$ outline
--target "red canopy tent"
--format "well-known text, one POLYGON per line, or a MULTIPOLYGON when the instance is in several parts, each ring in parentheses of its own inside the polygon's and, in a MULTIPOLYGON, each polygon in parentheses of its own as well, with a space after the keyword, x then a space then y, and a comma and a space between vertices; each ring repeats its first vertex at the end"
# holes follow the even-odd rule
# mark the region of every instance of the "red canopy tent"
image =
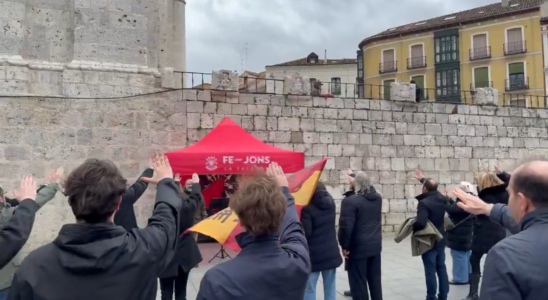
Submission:
POLYGON ((246 173, 252 170, 252 166, 266 167, 271 162, 277 162, 287 174, 296 172, 304 168, 304 153, 296 151, 286 150, 264 143, 247 132, 230 118, 225 117, 200 140, 187 147, 165 153, 169 160, 174 172, 183 175, 195 173, 202 174, 239 174, 246 173))

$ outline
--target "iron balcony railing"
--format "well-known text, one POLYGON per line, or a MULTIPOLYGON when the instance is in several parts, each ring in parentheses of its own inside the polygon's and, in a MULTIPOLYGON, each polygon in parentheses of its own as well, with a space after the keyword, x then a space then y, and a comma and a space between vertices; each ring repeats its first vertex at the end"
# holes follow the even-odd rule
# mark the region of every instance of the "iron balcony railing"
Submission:
POLYGON ((481 47, 469 49, 469 57, 470 61, 476 60, 485 59, 491 58, 491 47, 489 46, 485 47, 481 47))
POLYGON ((518 77, 514 78, 506 79, 505 86, 505 90, 507 91, 511 91, 524 90, 529 89, 528 77, 518 77))
POLYGON ((504 54, 507 55, 512 55, 525 53, 527 52, 527 48, 526 41, 524 40, 522 41, 518 41, 506 43, 504 45, 504 54))
POLYGON ((423 68, 427 66, 426 61, 426 56, 420 56, 418 57, 412 57, 407 59, 407 69, 412 69, 423 68))
POLYGON ((381 74, 393 72, 397 72, 397 61, 385 61, 387 62, 379 63, 379 73, 381 74))

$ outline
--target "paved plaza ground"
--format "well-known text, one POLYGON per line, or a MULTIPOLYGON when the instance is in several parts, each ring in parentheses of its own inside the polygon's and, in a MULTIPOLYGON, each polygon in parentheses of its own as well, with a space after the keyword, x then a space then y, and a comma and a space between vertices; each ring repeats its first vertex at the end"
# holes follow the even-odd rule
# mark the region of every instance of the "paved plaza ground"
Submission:
MULTIPOLYGON (((426 295, 424 275, 421 258, 411 256, 410 239, 405 240, 399 244, 394 243, 392 235, 386 234, 383 239, 382 266, 383 295, 384 300, 424 300, 426 295)), ((195 300, 198 291, 200 282, 204 274, 208 269, 217 264, 222 263, 222 260, 216 258, 210 265, 208 262, 210 258, 214 256, 219 249, 219 244, 199 244, 204 260, 199 267, 193 270, 190 275, 187 300, 195 300)), ((337 271, 337 300, 350 299, 343 296, 343 292, 349 289, 347 274, 342 265, 337 271)), ((449 300, 460 300, 466 296, 468 291, 468 286, 450 286, 449 300)), ((452 263, 448 248, 447 250, 446 261, 450 279, 452 278, 451 273, 452 263)), ((323 300, 322 286, 320 281, 317 287, 317 300, 323 300)), ((160 299, 160 294, 158 293, 157 299, 160 299)))

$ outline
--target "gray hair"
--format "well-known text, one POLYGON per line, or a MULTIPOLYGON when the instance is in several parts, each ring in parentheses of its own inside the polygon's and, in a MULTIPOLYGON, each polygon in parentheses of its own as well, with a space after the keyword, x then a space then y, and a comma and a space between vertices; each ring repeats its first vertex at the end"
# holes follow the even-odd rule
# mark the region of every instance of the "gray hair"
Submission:
POLYGON ((367 174, 363 172, 358 172, 355 178, 354 179, 354 184, 355 190, 357 194, 362 194, 369 193, 371 189, 371 183, 369 178, 367 174))

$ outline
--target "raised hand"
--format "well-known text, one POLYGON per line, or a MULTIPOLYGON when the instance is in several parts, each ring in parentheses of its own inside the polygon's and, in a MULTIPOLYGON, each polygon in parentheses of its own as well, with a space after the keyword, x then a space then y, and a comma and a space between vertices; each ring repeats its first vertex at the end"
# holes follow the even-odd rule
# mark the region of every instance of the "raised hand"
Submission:
POLYGON ((177 173, 176 175, 175 173, 174 180, 175 182, 179 182, 181 181, 181 177, 179 173, 177 173))
POLYGON ((424 176, 421 170, 420 169, 416 169, 414 173, 414 178, 418 180, 420 180, 420 179, 424 178, 424 176))
POLYGON ((20 201, 27 199, 30 199, 34 201, 36 197, 36 191, 37 187, 36 182, 33 177, 32 175, 23 175, 23 177, 20 183, 20 187, 16 190, 15 189, 14 194, 17 200, 20 201))
POLYGON ((166 156, 162 153, 158 153, 153 155, 151 159, 153 168, 154 169, 154 173, 152 178, 145 177, 141 177, 141 180, 151 183, 156 184, 163 179, 168 178, 173 178, 173 172, 168 160, 166 156))
POLYGON ((499 174, 503 172, 499 167, 498 165, 495 165, 494 168, 496 174, 499 174))
POLYGON ((289 186, 287 178, 284 173, 282 169, 276 162, 272 162, 268 167, 266 173, 267 175, 272 177, 275 178, 278 183, 281 187, 287 187, 289 186))
POLYGON ((193 184, 198 183, 200 182, 199 175, 196 173, 195 172, 192 176, 192 182, 193 184))
POLYGON ((479 198, 470 194, 466 193, 466 192, 459 188, 455 188, 454 194, 460 201, 457 202, 457 205, 464 210, 470 213, 475 215, 479 215, 483 214, 488 215, 492 209, 493 205, 486 203, 479 198))
POLYGON ((64 169, 63 167, 59 167, 59 168, 51 170, 46 176, 45 179, 46 184, 53 183, 55 183, 60 184, 64 177, 64 169))

